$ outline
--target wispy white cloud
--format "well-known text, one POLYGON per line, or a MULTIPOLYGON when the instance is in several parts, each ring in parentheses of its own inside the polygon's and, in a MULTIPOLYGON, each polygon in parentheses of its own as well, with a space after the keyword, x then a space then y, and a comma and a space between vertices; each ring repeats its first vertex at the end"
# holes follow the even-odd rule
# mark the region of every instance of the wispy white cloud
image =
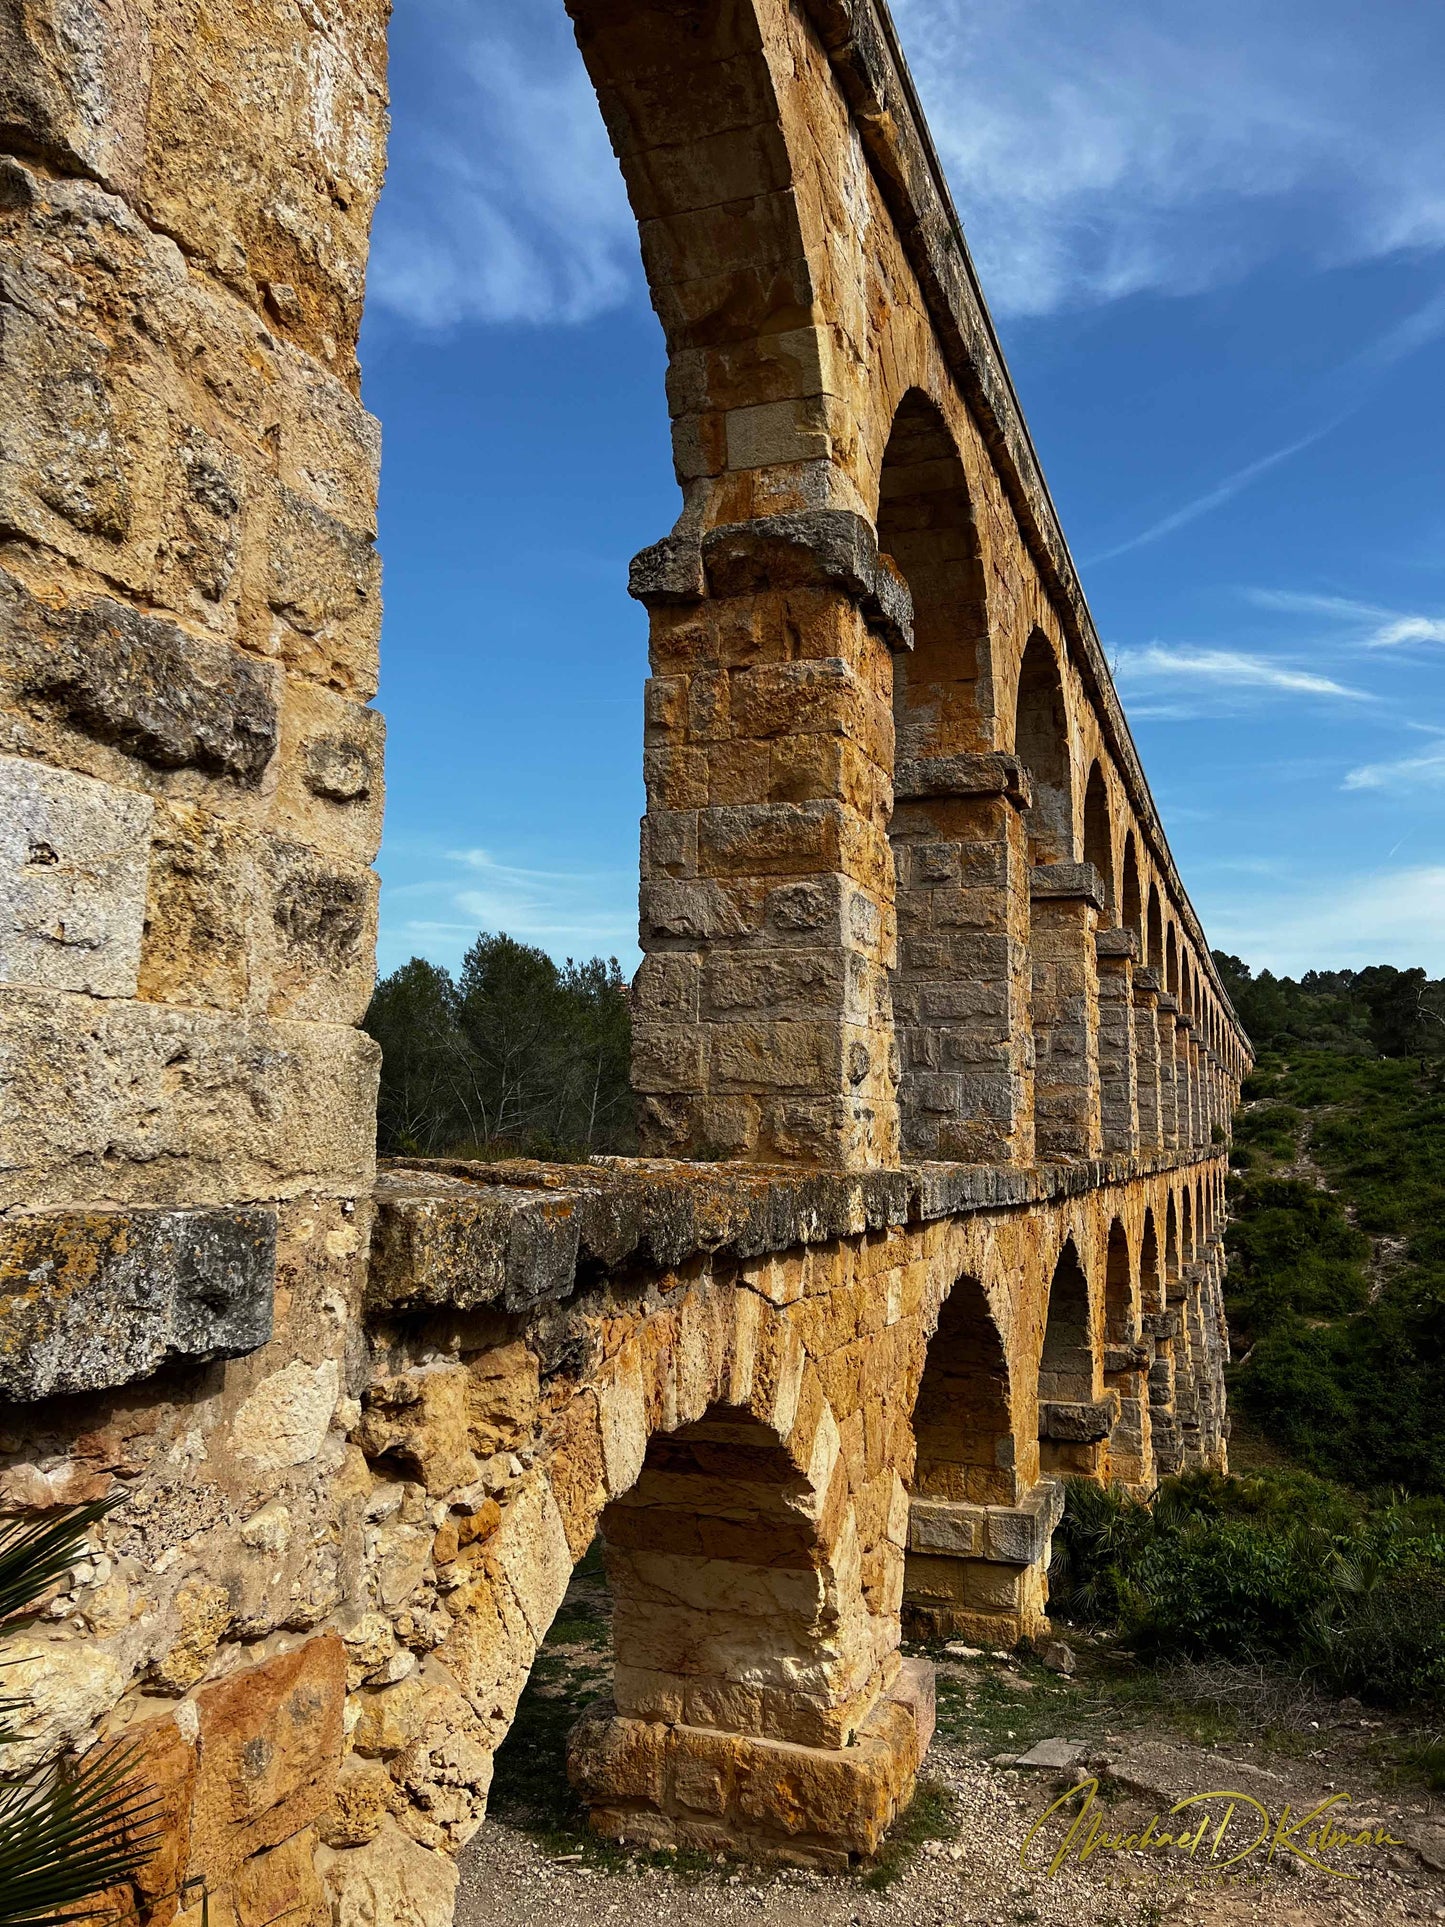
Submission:
POLYGON ((1164 538, 1231 500, 1255 481, 1295 455, 1315 444, 1339 425, 1341 418, 1337 417, 1301 437, 1236 471, 1221 482, 1150 525, 1141 532, 1089 559, 1092 564, 1108 561, 1164 538))
POLYGON ((1276 883, 1254 895, 1241 895, 1237 886, 1201 906, 1214 945, 1242 956, 1253 966, 1293 975, 1310 968, 1358 968, 1374 963, 1391 963, 1401 968, 1423 966, 1433 975, 1445 973, 1445 866, 1436 864, 1322 878, 1315 886, 1287 892, 1276 883))
POLYGON ((1386 648, 1420 642, 1445 642, 1445 617, 1397 611, 1344 597, 1306 592, 1252 588, 1244 591, 1246 598, 1256 606, 1286 613, 1318 615, 1356 627, 1361 642, 1371 648, 1386 648))
POLYGON ((1343 786, 1346 790, 1392 790, 1445 789, 1445 740, 1441 740, 1435 747, 1420 754, 1390 761, 1358 766, 1347 773, 1343 786))
POLYGON ((418 951, 439 962, 455 963, 480 931, 502 931, 520 941, 535 944, 559 958, 614 951, 626 960, 634 955, 637 935, 635 873, 540 869, 507 862, 484 848, 444 851, 437 860, 446 867, 446 873, 383 891, 379 945, 383 968, 390 968, 418 951))
POLYGON ((541 7, 476 6, 467 0, 410 0, 393 18, 397 103, 387 188, 378 214, 369 283, 373 303, 422 327, 441 328, 461 322, 577 322, 618 306, 640 285, 636 228, 589 80, 578 55, 561 0, 541 7))
POLYGON ((1178 0, 894 0, 900 31, 992 301, 1002 312, 1044 313, 1145 291, 1192 292, 1236 276, 1283 248, 1331 265, 1445 245, 1445 165, 1434 98, 1442 34, 1436 10, 1421 6, 1374 9, 1367 24, 1352 0, 1279 0, 1263 10, 1249 0, 1223 0, 1205 10, 1178 0))
POLYGON ((1313 672, 1297 669, 1266 657, 1234 650, 1203 648, 1172 648, 1154 644, 1118 650, 1112 660, 1121 686, 1146 688, 1181 682, 1221 689, 1340 699, 1355 702, 1375 700, 1370 693, 1313 672))

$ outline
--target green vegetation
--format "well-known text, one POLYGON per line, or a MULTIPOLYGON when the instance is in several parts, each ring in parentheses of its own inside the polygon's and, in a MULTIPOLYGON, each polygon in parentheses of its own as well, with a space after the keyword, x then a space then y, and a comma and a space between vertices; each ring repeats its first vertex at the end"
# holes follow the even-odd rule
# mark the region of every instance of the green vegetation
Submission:
POLYGON ((484 933, 468 949, 458 976, 417 957, 378 983, 363 1024, 384 1052, 378 1118, 378 1147, 384 1155, 577 1158, 632 1149, 633 1110, 628 1078, 630 1039, 627 987, 616 959, 557 965, 544 951, 484 933))
MULTIPOLYGON (((9 1775, 0 1770, 0 1927, 51 1927, 82 1918, 95 1918, 93 1899, 137 1872, 157 1846, 156 1798, 136 1781, 134 1752, 123 1745, 97 1747, 75 1770, 9 1775)), ((0 1621, 7 1632, 32 1623, 35 1607, 80 1558, 91 1528, 114 1504, 100 1501, 53 1517, 13 1520, 0 1531, 0 1621)), ((24 1698, 0 1698, 0 1749, 22 1737, 12 1720, 30 1710, 24 1698)))
POLYGON ((1237 1479, 1200 1472, 1165 1481, 1152 1504, 1085 1482, 1071 1482, 1051 1575, 1052 1606, 1071 1619, 1117 1626, 1132 1648, 1152 1660, 1209 1659, 1279 1668, 1330 1692, 1418 1712, 1445 1710, 1445 1502, 1392 1498, 1372 1503, 1304 1473, 1272 1473, 1237 1479))
POLYGON ((1235 1122, 1227 1303, 1237 1364, 1230 1376, 1230 1403, 1296 1463, 1365 1488, 1399 1485, 1420 1492, 1445 1493, 1445 1075, 1445 997, 1423 972, 1310 973, 1301 982, 1252 976, 1237 959, 1217 957, 1236 1006, 1263 1051, 1235 1122))

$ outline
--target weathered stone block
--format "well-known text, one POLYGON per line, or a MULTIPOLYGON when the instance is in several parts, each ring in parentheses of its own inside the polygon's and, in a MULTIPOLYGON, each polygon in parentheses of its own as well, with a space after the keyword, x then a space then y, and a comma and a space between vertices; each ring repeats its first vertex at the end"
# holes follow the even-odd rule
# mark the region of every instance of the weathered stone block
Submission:
POLYGON ((145 908, 152 803, 148 797, 22 759, 0 756, 0 983, 119 997, 135 995, 145 908))
POLYGON ((35 599, 14 576, 0 570, 0 655, 18 697, 46 709, 63 725, 161 771, 192 769, 250 790, 260 785, 279 740, 275 670, 225 646, 193 637, 174 624, 100 595, 55 610, 35 599))
POLYGON ((271 1337, 277 1217, 269 1207, 235 1209, 158 1211, 90 1209, 11 1216, 0 1223, 0 1397, 19 1402, 68 1393, 106 1389, 142 1378, 168 1362, 238 1356, 257 1348, 271 1337))
POLYGON ((216 1886, 252 1856, 275 1846, 314 1822, 331 1804, 341 1759, 346 1667, 344 1646, 337 1636, 331 1633, 199 1690, 194 1701, 199 1720, 200 1763, 195 1792, 189 1878, 204 1877, 216 1886))

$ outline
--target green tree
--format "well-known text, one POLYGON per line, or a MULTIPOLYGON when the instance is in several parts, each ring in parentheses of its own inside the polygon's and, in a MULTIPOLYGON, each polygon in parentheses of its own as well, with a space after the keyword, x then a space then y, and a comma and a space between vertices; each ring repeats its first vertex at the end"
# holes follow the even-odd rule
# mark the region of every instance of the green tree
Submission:
POLYGON ((458 975, 416 958, 379 983, 364 1024, 383 1049, 378 1128, 382 1153, 406 1155, 456 1153, 566 1157, 631 1149, 632 1101, 629 1083, 630 1027, 627 986, 616 958, 558 964, 545 952, 501 934, 483 933, 468 949, 458 975))

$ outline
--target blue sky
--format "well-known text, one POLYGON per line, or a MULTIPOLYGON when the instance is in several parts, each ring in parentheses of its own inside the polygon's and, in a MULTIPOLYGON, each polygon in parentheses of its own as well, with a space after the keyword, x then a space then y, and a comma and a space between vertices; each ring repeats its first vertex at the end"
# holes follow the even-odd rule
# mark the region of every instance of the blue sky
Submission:
MULTIPOLYGON (((1445 11, 1436 0, 1217 0, 896 0, 895 14, 1031 427, 1187 886, 1214 943, 1281 972, 1387 961, 1445 973, 1445 92, 1445 11)), ((392 17, 392 163, 376 231, 363 352, 366 401, 383 421, 384 680, 390 744, 380 967, 419 953, 453 964, 478 928, 503 928, 560 956, 611 952, 634 966, 645 616, 624 594, 627 559, 675 520, 659 331, 646 299, 633 223, 560 0, 407 0, 392 17)))

